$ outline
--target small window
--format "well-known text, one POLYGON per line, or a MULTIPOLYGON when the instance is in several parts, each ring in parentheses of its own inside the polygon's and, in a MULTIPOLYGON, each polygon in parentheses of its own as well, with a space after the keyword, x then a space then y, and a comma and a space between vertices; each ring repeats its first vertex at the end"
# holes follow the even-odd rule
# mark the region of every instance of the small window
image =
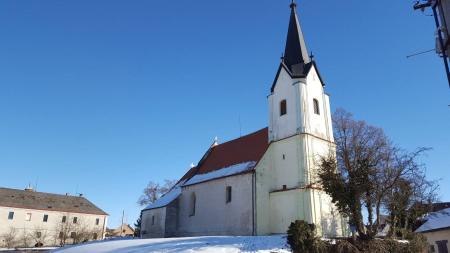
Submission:
POLYGON ((70 237, 73 239, 77 238, 76 237, 76 232, 71 232, 70 237))
POLYGON ((152 225, 156 224, 155 223, 155 216, 152 216, 152 225))
POLYGON ((27 221, 31 221, 32 214, 30 213, 26 213, 25 220, 27 221))
POLYGON ((232 188, 231 186, 227 186, 226 189, 226 203, 230 203, 232 200, 232 188))
POLYGON ((64 233, 63 232, 59 232, 59 239, 62 239, 64 235, 64 233))
POLYGON ((63 216, 62 219, 62 223, 66 223, 66 221, 67 217, 65 216, 63 216))
POLYGON ((8 216, 8 220, 13 220, 14 216, 14 212, 9 212, 8 216))
POLYGON ((99 223, 100 219, 98 218, 96 218, 96 220, 95 224, 98 225, 99 225, 99 223))
POLYGON ((280 116, 282 116, 286 114, 287 114, 287 107, 286 100, 282 100, 280 103, 280 116))
POLYGON ((74 217, 73 219, 73 223, 76 224, 77 222, 77 217, 74 217))
POLYGON ((42 234, 40 231, 37 231, 36 233, 36 237, 39 238, 41 238, 42 234))
POLYGON ((447 245, 448 241, 446 240, 442 240, 440 241, 436 241, 437 246, 438 250, 439 253, 448 253, 448 249, 447 245))
POLYGON ((190 214, 190 216, 195 216, 196 208, 196 197, 195 193, 192 193, 191 198, 190 214))
POLYGON ((282 157, 283 160, 285 160, 285 154, 283 154, 282 157))
POLYGON ((320 112, 319 103, 317 99, 313 99, 313 103, 314 111, 315 114, 320 115, 320 112))
POLYGON ((97 240, 98 238, 98 234, 97 233, 93 233, 93 240, 97 240))
POLYGON ((48 216, 46 213, 43 217, 43 222, 47 222, 48 220, 48 216))

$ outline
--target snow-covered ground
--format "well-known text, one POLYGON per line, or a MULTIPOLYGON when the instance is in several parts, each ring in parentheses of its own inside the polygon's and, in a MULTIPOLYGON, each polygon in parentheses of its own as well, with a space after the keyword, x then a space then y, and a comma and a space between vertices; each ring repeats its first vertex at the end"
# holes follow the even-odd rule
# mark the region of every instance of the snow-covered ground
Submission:
POLYGON ((208 253, 245 253, 249 252, 266 253, 284 253, 291 252, 286 244, 286 240, 285 236, 256 236, 252 237, 248 236, 237 237, 225 236, 196 237, 174 238, 152 239, 139 239, 117 240, 89 243, 81 245, 63 248, 51 251, 61 253, 151 253, 172 253, 176 252, 185 253, 193 253, 197 252, 208 253))

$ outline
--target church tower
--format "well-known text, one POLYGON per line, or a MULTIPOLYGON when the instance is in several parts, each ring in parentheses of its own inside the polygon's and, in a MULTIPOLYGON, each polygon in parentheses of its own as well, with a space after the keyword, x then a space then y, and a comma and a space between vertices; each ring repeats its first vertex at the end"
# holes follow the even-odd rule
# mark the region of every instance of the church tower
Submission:
POLYGON ((268 135, 269 147, 266 154, 257 168, 256 179, 257 184, 256 199, 257 234, 264 234, 285 233, 290 223, 296 220, 304 220, 317 226, 320 234, 326 237, 342 235, 345 226, 343 220, 333 205, 329 196, 320 189, 316 182, 317 163, 319 157, 327 155, 335 150, 330 112, 329 96, 324 91, 324 84, 313 57, 309 55, 297 13, 297 4, 293 1, 290 6, 290 18, 285 50, 268 97, 269 113, 269 128, 268 135))
POLYGON ((331 125, 329 98, 324 91, 324 84, 313 58, 308 53, 296 10, 296 3, 294 2, 290 5, 291 11, 287 39, 284 53, 269 95, 269 141, 277 141, 298 134, 310 134, 324 139, 333 143, 333 137, 331 125))

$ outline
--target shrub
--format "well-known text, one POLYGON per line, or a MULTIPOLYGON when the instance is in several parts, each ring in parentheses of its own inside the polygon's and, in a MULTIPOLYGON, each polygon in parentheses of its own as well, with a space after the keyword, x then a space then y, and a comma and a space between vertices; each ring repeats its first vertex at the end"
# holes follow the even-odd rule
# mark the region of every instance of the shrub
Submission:
POLYGON ((322 242, 319 237, 316 236, 316 229, 314 224, 309 224, 304 221, 297 220, 297 221, 291 223, 287 232, 288 236, 287 237, 287 241, 294 253, 314 253, 327 252, 328 247, 326 243, 322 242))
POLYGON ((426 251, 428 247, 428 243, 426 238, 423 234, 419 234, 415 233, 409 243, 407 252, 413 253, 420 252, 418 253, 426 252, 426 251))

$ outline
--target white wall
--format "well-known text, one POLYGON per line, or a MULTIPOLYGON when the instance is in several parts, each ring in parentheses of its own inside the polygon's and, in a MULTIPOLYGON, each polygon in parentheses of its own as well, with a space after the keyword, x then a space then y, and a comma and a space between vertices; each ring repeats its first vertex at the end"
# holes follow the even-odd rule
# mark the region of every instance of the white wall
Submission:
POLYGON ((329 100, 328 96, 324 92, 323 86, 314 65, 306 77, 306 78, 292 79, 286 71, 282 68, 273 93, 268 97, 269 103, 269 138, 271 142, 267 151, 256 169, 256 206, 257 234, 285 233, 290 223, 296 220, 304 220, 317 226, 319 234, 330 237, 341 235, 345 232, 342 225, 343 221, 333 205, 329 196, 320 190, 320 185, 316 184, 317 164, 319 158, 334 152, 334 148, 329 100), (280 116, 279 104, 284 98, 287 102, 287 114, 280 116), (319 108, 319 114, 314 113, 313 99, 318 100, 319 108))
POLYGON ((251 235, 253 230, 252 213, 252 174, 244 174, 224 178, 185 187, 182 188, 182 193, 179 200, 179 225, 178 230, 179 236, 216 235, 251 235), (194 216, 190 216, 191 206, 191 196, 195 192, 196 200, 196 211, 194 216), (226 186, 232 186, 232 202, 226 203, 226 186))
POLYGON ((331 118, 329 100, 329 96, 325 94, 324 89, 314 65, 309 72, 306 78, 302 78, 292 79, 283 67, 278 77, 275 88, 273 93, 268 96, 269 110, 269 141, 275 141, 289 137, 295 134, 302 133, 309 133, 326 140, 333 141, 333 135, 331 126, 331 118), (280 116, 280 103, 283 99, 287 101, 287 114, 280 116), (319 106, 320 114, 314 114, 313 99, 317 99, 319 106))
POLYGON ((146 210, 145 209, 142 213, 141 222, 141 237, 144 238, 160 238, 165 237, 165 233, 166 211, 166 207, 161 207, 161 208, 146 210), (152 217, 154 217, 154 224, 152 224, 152 217))
MULTIPOLYGON (((97 232, 98 239, 103 239, 107 221, 107 216, 103 215, 98 215, 75 213, 71 213, 52 211, 47 211, 28 209, 1 207, 0 205, 0 244, 4 243, 2 235, 9 232, 11 228, 15 230, 17 241, 17 245, 22 245, 26 243, 34 245, 37 239, 46 245, 59 245, 59 235, 62 218, 63 216, 67 216, 67 223, 73 223, 73 217, 77 217, 78 221, 76 225, 72 225, 71 231, 78 231, 80 227, 82 227, 97 232), (10 211, 14 212, 14 216, 12 220, 7 219, 10 211), (28 222, 25 218, 27 213, 31 213, 31 220, 28 222), (34 238, 37 231, 41 232, 41 239, 34 238), (46 213, 48 216, 48 221, 43 223, 43 218, 46 213), (96 226, 96 219, 99 218, 99 224, 96 226), (28 237, 29 240, 24 242, 24 237, 28 237)), ((71 239, 66 242, 71 243, 71 239)))

